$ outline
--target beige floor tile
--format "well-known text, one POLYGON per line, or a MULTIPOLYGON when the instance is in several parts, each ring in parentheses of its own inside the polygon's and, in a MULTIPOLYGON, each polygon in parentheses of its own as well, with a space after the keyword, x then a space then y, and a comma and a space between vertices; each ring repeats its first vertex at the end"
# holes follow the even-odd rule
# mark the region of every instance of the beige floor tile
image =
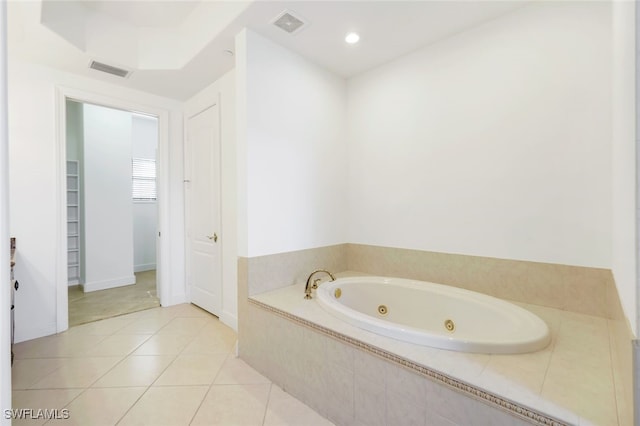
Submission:
POLYGON ((193 336, 188 335, 162 334, 163 335, 157 334, 150 338, 135 351, 132 355, 177 355, 193 340, 193 336))
POLYGON ((149 386, 157 379, 173 360, 176 356, 171 355, 167 356, 129 356, 114 368, 98 380, 93 386, 94 388, 110 387, 133 386, 149 386))
POLYGON ((208 318, 198 317, 175 317, 168 324, 158 331, 158 334, 167 334, 196 335, 205 326, 208 321, 208 318))
POLYGON ((199 425, 214 426, 218 425, 251 426, 257 426, 262 425, 269 395, 270 384, 256 384, 252 385, 216 385, 212 386, 190 425, 195 426, 199 425))
POLYGON ((294 426, 298 425, 313 426, 329 426, 334 425, 330 421, 321 416, 309 407, 284 391, 276 385, 272 385, 264 422, 264 426, 294 426))
POLYGON ((153 386, 182 385, 211 385, 227 357, 227 354, 220 354, 216 355, 179 355, 155 382, 153 386))
POLYGON ((69 411, 69 419, 63 423, 67 426, 75 425, 82 426, 90 425, 95 426, 106 426, 115 425, 136 402, 145 391, 147 387, 128 387, 126 388, 115 388, 87 389, 78 397, 66 407, 69 411))
MULTIPOLYGON (((134 424, 173 425, 189 424, 199 409, 198 424, 227 425, 262 424, 265 416, 271 382, 232 354, 237 337, 235 331, 223 324, 215 317, 193 305, 184 304, 168 308, 160 308, 138 312, 74 327, 63 333, 15 345, 17 356, 13 369, 14 403, 24 408, 69 409, 70 419, 52 423, 85 425, 134 424), (209 386, 215 378, 219 384, 209 386), (201 402, 209 394, 207 403, 201 402)), ((288 420, 286 412, 291 411, 310 425, 317 420, 303 404, 281 391, 274 395, 270 421, 276 424, 288 420)), ((44 424, 46 419, 24 422, 16 420, 13 424, 44 424)))
POLYGON ((180 386, 176 387, 151 387, 145 393, 123 418, 118 425, 121 426, 144 425, 163 425, 174 426, 189 425, 191 420, 202 401, 207 391, 208 386, 180 386))
POLYGON ((218 338, 223 338, 236 339, 237 333, 230 327, 224 324, 217 319, 212 319, 214 320, 208 322, 205 327, 201 331, 202 335, 214 336, 218 338))
POLYGON ((122 357, 95 357, 91 358, 82 358, 68 359, 56 370, 39 381, 35 383, 32 387, 38 389, 80 388, 83 387, 88 387, 108 371, 122 359, 122 357))
POLYGON ((88 323, 76 326, 72 326, 66 333, 71 334, 98 335, 111 335, 134 321, 134 318, 115 317, 88 323))
POLYGON ((174 305, 165 308, 158 312, 167 317, 194 317, 215 318, 212 314, 200 308, 195 305, 189 303, 174 305))
POLYGON ((235 335, 232 339, 203 335, 203 333, 199 333, 193 340, 193 341, 186 346, 182 353, 182 354, 197 355, 206 355, 225 354, 229 353, 233 350, 236 340, 235 335))
POLYGON ((46 423, 46 419, 37 419, 31 420, 30 418, 35 416, 35 412, 39 409, 46 409, 51 410, 56 409, 60 410, 81 393, 83 389, 54 389, 50 390, 14 390, 12 394, 12 404, 14 409, 30 409, 34 410, 34 416, 29 415, 21 419, 17 418, 12 421, 12 425, 38 425, 46 423))
POLYGON ((258 384, 271 383, 268 379, 247 364, 242 360, 233 356, 229 356, 225 361, 213 384, 258 384))
POLYGON ((137 334, 133 334, 131 335, 113 335, 107 337, 93 348, 87 351, 87 356, 115 356, 120 355, 124 356, 129 354, 151 337, 151 335, 137 334))
POLYGON ((12 368, 12 389, 16 390, 21 389, 28 389, 30 386, 39 381, 57 369, 67 361, 63 358, 37 358, 35 359, 15 359, 12 368))
POLYGON ((14 349, 15 357, 19 359, 24 358, 44 358, 67 357, 79 357, 83 356, 96 345, 107 337, 102 335, 86 335, 64 334, 59 334, 51 336, 43 337, 14 345, 14 349))
POLYGON ((169 318, 147 317, 143 316, 126 326, 118 330, 116 334, 153 334, 157 332, 169 323, 172 320, 169 318))
POLYGON ((147 309, 120 315, 116 318, 130 319, 137 320, 148 317, 154 313, 157 309, 153 308, 155 309, 147 309))
POLYGON ((237 333, 232 329, 223 324, 218 321, 210 321, 201 331, 198 336, 207 339, 213 338, 219 340, 221 340, 227 343, 234 343, 237 339, 237 333))

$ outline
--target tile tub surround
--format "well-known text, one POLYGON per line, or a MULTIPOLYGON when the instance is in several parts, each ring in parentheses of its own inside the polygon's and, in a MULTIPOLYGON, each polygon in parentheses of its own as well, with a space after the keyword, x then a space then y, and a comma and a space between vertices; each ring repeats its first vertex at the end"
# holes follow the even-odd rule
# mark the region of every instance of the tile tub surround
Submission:
POLYGON ((524 304, 518 304, 536 313, 550 325, 554 339, 548 348, 531 354, 509 355, 468 354, 412 345, 360 330, 326 314, 315 301, 303 300, 303 285, 296 285, 255 296, 247 302, 239 355, 286 390, 338 424, 392 424, 396 412, 408 413, 407 424, 519 424, 624 425, 632 417, 627 413, 619 413, 615 398, 620 390, 613 376, 621 376, 617 362, 612 362, 613 340, 610 336, 610 319, 524 304), (403 376, 421 391, 402 396, 396 379, 403 376))
POLYGON ((607 318, 616 318, 620 316, 621 310, 611 271, 606 269, 444 253, 347 243, 330 246, 249 258, 239 258, 239 267, 244 268, 249 296, 303 282, 314 269, 323 268, 337 273, 349 270, 370 274, 427 281, 459 287, 505 299, 607 318))
POLYGON ((237 267, 238 285, 238 345, 240 352, 245 341, 244 334, 252 320, 248 314, 247 302, 250 296, 289 286, 298 283, 305 283, 308 276, 314 269, 323 268, 333 271, 343 271, 347 269, 347 244, 342 244, 336 245, 275 254, 248 258, 244 257, 238 257, 237 267))
POLYGON ((322 268, 338 272, 347 270, 347 244, 337 245, 303 250, 256 257, 248 258, 239 258, 244 260, 238 266, 246 268, 242 273, 246 274, 249 295, 257 294, 305 281, 310 273, 315 269, 322 268))
POLYGON ((348 270, 365 272, 372 275, 378 275, 427 281, 459 287, 505 299, 555 308, 580 313, 608 318, 615 318, 611 309, 614 305, 615 287, 611 271, 603 269, 525 261, 433 252, 356 244, 347 244, 348 270))
POLYGON ((334 272, 357 270, 369 274, 425 280, 469 289, 513 301, 517 301, 600 317, 608 325, 610 360, 613 366, 617 408, 620 416, 619 425, 633 424, 634 391, 632 377, 632 335, 627 321, 623 314, 611 271, 602 269, 431 252, 356 244, 339 245, 259 257, 238 259, 238 277, 239 345, 240 349, 249 344, 244 337, 244 329, 254 321, 248 316, 247 297, 295 284, 302 285, 310 272, 318 268, 326 268, 334 272))

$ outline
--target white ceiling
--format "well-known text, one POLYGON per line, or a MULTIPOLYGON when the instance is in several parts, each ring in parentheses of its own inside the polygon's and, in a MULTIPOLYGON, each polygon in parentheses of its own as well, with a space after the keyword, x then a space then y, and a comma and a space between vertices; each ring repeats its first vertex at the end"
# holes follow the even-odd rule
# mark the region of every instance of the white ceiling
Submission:
POLYGON ((270 1, 137 1, 44 0, 40 1, 9 1, 9 55, 30 61, 176 99, 187 99, 234 67, 234 58, 223 52, 234 48, 234 37, 243 27, 247 27, 304 56, 316 63, 346 78, 370 69, 428 44, 460 32, 523 6, 528 0, 492 1, 270 1), (286 8, 310 24, 292 36, 272 25, 271 21, 286 8), (122 79, 88 69, 88 63, 93 59, 134 71, 128 79, 122 79), (362 40, 355 46, 347 46, 343 38, 348 31, 358 31, 362 40))
POLYGON ((197 6, 200 1, 130 1, 86 0, 78 0, 84 7, 139 27, 174 27, 182 23, 197 6))

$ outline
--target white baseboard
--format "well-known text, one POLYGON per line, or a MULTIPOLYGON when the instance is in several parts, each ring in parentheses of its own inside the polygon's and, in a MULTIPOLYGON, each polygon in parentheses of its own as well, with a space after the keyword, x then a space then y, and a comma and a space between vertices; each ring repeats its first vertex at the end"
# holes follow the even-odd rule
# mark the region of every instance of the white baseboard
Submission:
POLYGON ((221 322, 230 327, 237 332, 238 330, 238 321, 237 316, 234 315, 229 313, 230 312, 223 311, 219 318, 221 322))
POLYGON ((165 306, 171 306, 179 304, 188 303, 189 303, 186 296, 186 293, 181 293, 179 294, 175 294, 171 296, 170 300, 168 305, 162 305, 165 306))
POLYGON ((146 271, 155 270, 157 265, 155 264, 157 263, 150 263, 146 264, 134 265, 134 272, 142 272, 146 271))
POLYGON ((107 280, 84 283, 82 286, 84 292, 89 292, 131 285, 136 283, 136 279, 135 275, 131 275, 107 280))
POLYGON ((632 395, 633 401, 634 412, 635 424, 636 426, 640 425, 640 405, 638 405, 640 402, 640 393, 636 390, 640 389, 640 339, 633 339, 632 342, 632 348, 633 356, 632 365, 633 373, 632 381, 633 387, 636 391, 632 395))

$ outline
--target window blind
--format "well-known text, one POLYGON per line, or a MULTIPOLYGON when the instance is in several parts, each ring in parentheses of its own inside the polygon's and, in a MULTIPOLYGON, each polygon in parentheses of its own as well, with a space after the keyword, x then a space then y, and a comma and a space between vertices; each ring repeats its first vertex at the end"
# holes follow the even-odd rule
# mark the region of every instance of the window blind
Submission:
POLYGON ((132 196, 134 201, 151 201, 156 200, 156 162, 154 159, 132 158, 132 196))

